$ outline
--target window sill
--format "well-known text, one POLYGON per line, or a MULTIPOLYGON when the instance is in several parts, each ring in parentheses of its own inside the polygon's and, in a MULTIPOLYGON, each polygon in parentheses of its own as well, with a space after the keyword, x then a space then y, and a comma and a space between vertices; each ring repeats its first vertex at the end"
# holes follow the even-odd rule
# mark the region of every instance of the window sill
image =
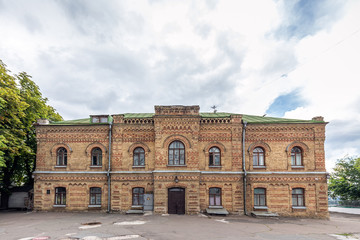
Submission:
POLYGON ((102 168, 102 166, 92 165, 91 164, 90 168, 102 168))
POLYGON ((169 167, 186 167, 188 165, 166 165, 169 167))
POLYGON ((67 206, 65 205, 53 205, 53 207, 58 208, 65 208, 67 206))
POLYGON ((88 205, 88 208, 101 208, 101 205, 88 205))
POLYGON ((66 165, 63 166, 57 165, 53 167, 58 168, 66 168, 68 166, 66 165))
POLYGON ((255 168, 258 169, 266 169, 266 166, 253 166, 254 170, 255 168))
POLYGON ((132 168, 145 168, 145 166, 132 166, 132 168))
POLYGON ((264 209, 264 210, 269 208, 266 206, 254 206, 254 209, 264 209))
POLYGON ((291 166, 291 168, 296 169, 304 169, 304 166, 291 166))
POLYGON ((308 209, 304 206, 292 206, 292 209, 308 209))
POLYGON ((220 166, 209 166, 209 168, 222 168, 221 164, 220 166))
POLYGON ((224 207, 222 206, 217 206, 213 205, 215 206, 209 205, 209 208, 212 209, 221 209, 224 207))

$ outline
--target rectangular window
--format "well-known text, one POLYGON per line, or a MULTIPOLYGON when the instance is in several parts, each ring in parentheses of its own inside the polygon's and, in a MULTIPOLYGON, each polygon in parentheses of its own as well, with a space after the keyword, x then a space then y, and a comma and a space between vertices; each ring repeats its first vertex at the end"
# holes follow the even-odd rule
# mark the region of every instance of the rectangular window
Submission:
POLYGON ((90 189, 90 205, 101 205, 101 188, 95 187, 91 188, 90 189))
POLYGON ((100 123, 107 123, 108 122, 108 118, 106 117, 100 117, 100 123))
POLYGON ((255 188, 254 191, 254 206, 266 206, 266 189, 262 188, 255 188))
POLYGON ((209 191, 209 205, 212 206, 221 206, 221 188, 210 188, 209 191))
POLYGON ((297 206, 305 206, 304 197, 304 189, 301 188, 297 188, 292 190, 292 205, 296 207, 297 206))
POLYGON ((66 188, 62 187, 59 187, 55 188, 55 205, 66 205, 66 188))
POLYGON ((144 203, 144 188, 133 188, 132 195, 132 204, 135 205, 141 205, 141 207, 144 203))

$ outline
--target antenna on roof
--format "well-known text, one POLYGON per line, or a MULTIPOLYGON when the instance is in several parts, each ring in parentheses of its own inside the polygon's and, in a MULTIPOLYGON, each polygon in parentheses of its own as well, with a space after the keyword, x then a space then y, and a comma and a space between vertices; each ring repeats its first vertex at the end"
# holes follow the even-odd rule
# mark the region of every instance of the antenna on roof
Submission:
POLYGON ((215 114, 217 112, 217 108, 216 110, 217 106, 215 105, 211 106, 211 107, 213 110, 215 114))

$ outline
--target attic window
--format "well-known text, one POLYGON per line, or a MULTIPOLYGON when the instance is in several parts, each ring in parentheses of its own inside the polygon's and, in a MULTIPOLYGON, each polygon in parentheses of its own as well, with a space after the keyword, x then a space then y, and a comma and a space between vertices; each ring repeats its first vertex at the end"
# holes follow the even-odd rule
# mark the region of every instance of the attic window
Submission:
POLYGON ((92 116, 92 123, 107 123, 108 121, 108 117, 106 116, 92 116))
POLYGON ((100 117, 100 123, 107 123, 108 121, 107 117, 100 117))

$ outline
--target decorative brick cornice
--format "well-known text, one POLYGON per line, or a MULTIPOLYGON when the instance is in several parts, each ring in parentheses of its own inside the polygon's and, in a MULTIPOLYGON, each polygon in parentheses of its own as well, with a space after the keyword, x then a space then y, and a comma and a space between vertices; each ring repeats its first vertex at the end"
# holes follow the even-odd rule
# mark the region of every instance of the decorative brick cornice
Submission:
POLYGON ((200 122, 202 123, 200 124, 227 124, 231 123, 231 119, 229 118, 202 118, 200 122))
POLYGON ((309 177, 309 176, 300 177, 298 176, 290 176, 282 177, 284 176, 278 177, 262 176, 259 176, 255 177, 248 177, 248 181, 251 182, 274 182, 272 183, 279 182, 285 183, 288 182, 308 182, 306 183, 313 182, 326 182, 327 180, 327 178, 326 177, 314 176, 309 177))
POLYGON ((64 176, 46 175, 47 176, 41 175, 35 177, 35 181, 41 180, 39 181, 106 181, 108 177, 104 176, 64 176))

